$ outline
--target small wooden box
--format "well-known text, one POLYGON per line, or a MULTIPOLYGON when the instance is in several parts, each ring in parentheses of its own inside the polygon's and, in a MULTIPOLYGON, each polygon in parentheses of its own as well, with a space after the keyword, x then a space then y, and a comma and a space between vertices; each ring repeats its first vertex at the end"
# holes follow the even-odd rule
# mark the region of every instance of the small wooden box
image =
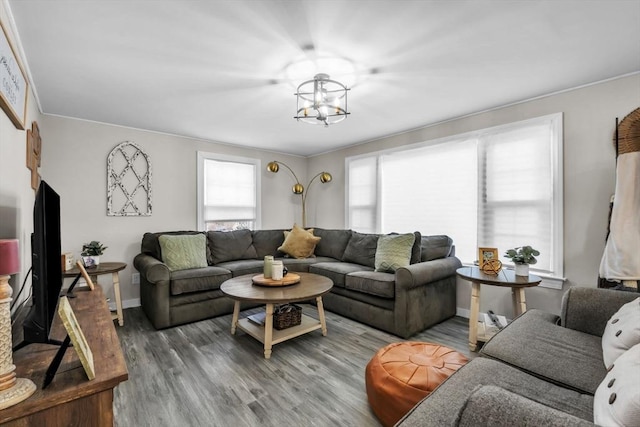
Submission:
POLYGON ((61 254, 61 266, 63 271, 67 271, 72 269, 74 266, 74 258, 73 253, 69 252, 61 254))

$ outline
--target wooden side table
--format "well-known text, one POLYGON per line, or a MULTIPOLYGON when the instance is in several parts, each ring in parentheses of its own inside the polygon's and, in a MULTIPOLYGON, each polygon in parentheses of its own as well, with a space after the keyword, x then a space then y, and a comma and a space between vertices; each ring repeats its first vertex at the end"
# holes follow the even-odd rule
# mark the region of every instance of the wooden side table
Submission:
MULTIPOLYGON (((119 326, 123 326, 124 322, 121 298, 119 282, 119 276, 118 272, 126 268, 128 264, 120 262, 101 262, 98 266, 85 268, 93 282, 97 284, 97 277, 100 275, 111 274, 112 278, 116 307, 116 313, 112 313, 112 318, 118 320, 119 326)), ((71 269, 63 272, 63 277, 74 277, 81 273, 77 266, 71 269)))
POLYGON ((511 287, 514 310, 515 315, 519 315, 526 311, 525 288, 537 286, 541 281, 540 277, 530 274, 527 277, 523 276, 516 276, 514 270, 501 270, 498 275, 489 275, 484 273, 477 267, 462 267, 456 270, 457 275, 466 280, 470 281, 472 285, 470 308, 469 329, 469 347, 471 351, 476 351, 478 341, 484 342, 489 339, 485 336, 478 336, 478 322, 480 299, 480 290, 482 284, 496 286, 507 287, 511 287))

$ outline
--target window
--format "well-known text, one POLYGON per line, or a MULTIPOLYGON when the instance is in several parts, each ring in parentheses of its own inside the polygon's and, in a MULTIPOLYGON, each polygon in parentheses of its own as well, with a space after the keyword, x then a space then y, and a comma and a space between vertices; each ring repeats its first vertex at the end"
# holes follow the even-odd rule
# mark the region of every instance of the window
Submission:
POLYGON ((508 248, 529 244, 542 252, 537 263, 532 269, 538 273, 559 277, 563 275, 562 256, 562 114, 556 114, 512 124, 346 159, 347 183, 347 209, 346 220, 348 227, 361 232, 409 232, 417 230, 424 234, 448 234, 456 246, 456 255, 465 263, 470 264, 477 259, 477 247, 498 247, 501 256, 508 248))
POLYGON ((198 227, 202 230, 226 231, 246 228, 251 229, 256 229, 260 227, 259 203, 260 185, 260 161, 256 159, 226 156, 198 151, 198 227))

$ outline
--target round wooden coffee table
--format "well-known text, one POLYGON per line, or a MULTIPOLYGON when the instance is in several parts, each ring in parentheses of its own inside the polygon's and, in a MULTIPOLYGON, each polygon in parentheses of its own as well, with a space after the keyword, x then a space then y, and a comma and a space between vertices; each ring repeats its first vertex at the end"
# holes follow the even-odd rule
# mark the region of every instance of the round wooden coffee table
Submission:
POLYGON ((290 286, 274 287, 266 287, 253 284, 252 279, 256 274, 245 275, 226 280, 219 289, 226 295, 235 300, 231 329, 231 333, 235 334, 237 327, 264 344, 264 357, 270 359, 273 345, 318 329, 322 329, 322 335, 326 337, 327 329, 322 300, 322 295, 328 293, 333 286, 332 280, 323 276, 309 273, 298 273, 301 278, 299 283, 290 286), (316 299, 319 321, 303 314, 301 324, 282 330, 273 330, 273 319, 274 305, 311 300, 316 299), (264 303, 266 308, 265 326, 258 325, 245 318, 239 320, 240 305, 242 301, 257 303, 264 303))

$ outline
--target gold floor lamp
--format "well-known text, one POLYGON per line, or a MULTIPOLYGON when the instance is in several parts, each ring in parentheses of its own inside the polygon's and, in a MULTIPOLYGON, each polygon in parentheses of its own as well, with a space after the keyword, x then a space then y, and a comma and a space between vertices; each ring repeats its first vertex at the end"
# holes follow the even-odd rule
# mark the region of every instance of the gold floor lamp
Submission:
POLYGON ((267 168, 268 172, 276 173, 280 170, 280 164, 289 170, 295 180, 295 183, 292 188, 293 193, 301 196, 302 204, 302 227, 306 229, 306 210, 305 205, 308 192, 311 185, 316 178, 319 178, 321 183, 326 183, 331 181, 332 177, 330 173, 324 171, 317 174, 311 179, 305 188, 300 182, 297 176, 289 166, 283 163, 274 160, 268 163, 267 168))

